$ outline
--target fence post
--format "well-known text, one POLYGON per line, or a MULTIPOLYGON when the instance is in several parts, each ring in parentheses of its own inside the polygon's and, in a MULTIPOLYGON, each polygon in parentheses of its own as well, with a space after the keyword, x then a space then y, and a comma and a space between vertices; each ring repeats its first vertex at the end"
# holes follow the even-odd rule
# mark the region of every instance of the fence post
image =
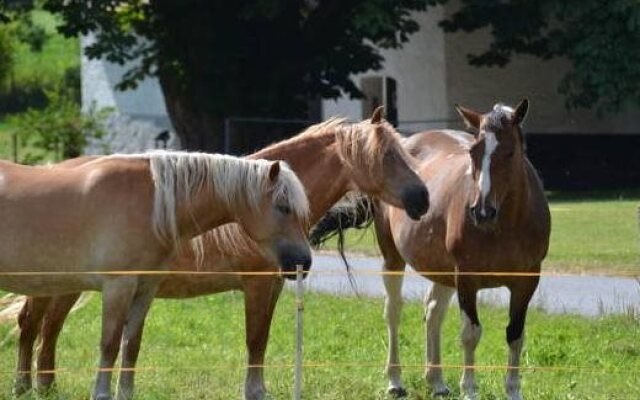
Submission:
POLYGON ((18 136, 16 132, 13 132, 12 135, 13 155, 13 162, 16 163, 18 162, 18 136))
POLYGON ((297 265, 296 274, 296 349, 295 360, 294 383, 294 393, 293 400, 301 400, 302 381, 303 369, 303 322, 304 300, 303 269, 303 265, 297 265))

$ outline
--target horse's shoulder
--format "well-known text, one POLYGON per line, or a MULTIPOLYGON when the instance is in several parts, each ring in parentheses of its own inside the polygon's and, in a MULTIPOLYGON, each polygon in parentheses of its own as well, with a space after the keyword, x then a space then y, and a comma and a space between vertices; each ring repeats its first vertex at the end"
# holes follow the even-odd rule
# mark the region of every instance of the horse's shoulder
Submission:
POLYGON ((416 133, 405 140, 405 147, 415 158, 422 159, 430 158, 435 155, 441 154, 452 155, 459 155, 466 154, 473 142, 473 136, 465 132, 446 129, 441 129, 416 133))

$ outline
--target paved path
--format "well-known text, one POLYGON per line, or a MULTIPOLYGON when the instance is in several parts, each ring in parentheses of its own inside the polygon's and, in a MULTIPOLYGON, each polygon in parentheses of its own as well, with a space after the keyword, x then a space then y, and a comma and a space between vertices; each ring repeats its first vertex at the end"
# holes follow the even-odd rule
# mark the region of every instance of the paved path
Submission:
MULTIPOLYGON (((595 316, 604 313, 624 313, 632 309, 640 313, 640 282, 632 279, 584 276, 573 277, 542 277, 539 287, 532 301, 532 305, 551 313, 572 313, 590 316, 595 316)), ((345 274, 344 268, 339 258, 331 255, 315 254, 312 270, 322 271, 322 273, 309 275, 307 282, 307 288, 314 291, 343 295, 354 295, 354 292, 345 274)), ((367 273, 381 271, 381 258, 349 257, 350 262, 353 267, 357 290, 360 295, 375 296, 384 296, 384 289, 381 276, 367 273)), ((405 276, 403 290, 404 299, 422 299, 431 284, 428 280, 418 276, 405 276)), ((479 293, 480 301, 503 305, 508 304, 508 290, 504 288, 483 290, 479 293)))

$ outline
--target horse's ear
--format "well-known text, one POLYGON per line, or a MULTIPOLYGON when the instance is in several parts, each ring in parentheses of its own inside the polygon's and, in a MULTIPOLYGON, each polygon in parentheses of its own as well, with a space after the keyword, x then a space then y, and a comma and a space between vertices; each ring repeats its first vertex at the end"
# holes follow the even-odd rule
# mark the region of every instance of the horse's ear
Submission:
POLYGON ((277 181, 281 169, 279 161, 276 161, 271 164, 269 171, 269 178, 271 182, 273 182, 277 181))
POLYGON ((514 124, 519 125, 524 121, 527 115, 529 106, 529 101, 527 98, 523 98, 520 103, 516 106, 514 113, 513 122, 514 124))
POLYGON ((384 117, 384 106, 378 106, 373 112, 371 119, 371 123, 373 124, 377 124, 381 123, 384 117))
POLYGON ((456 104, 455 108, 458 113, 462 118, 466 126, 471 129, 477 132, 479 128, 481 120, 481 114, 477 112, 472 110, 456 104))

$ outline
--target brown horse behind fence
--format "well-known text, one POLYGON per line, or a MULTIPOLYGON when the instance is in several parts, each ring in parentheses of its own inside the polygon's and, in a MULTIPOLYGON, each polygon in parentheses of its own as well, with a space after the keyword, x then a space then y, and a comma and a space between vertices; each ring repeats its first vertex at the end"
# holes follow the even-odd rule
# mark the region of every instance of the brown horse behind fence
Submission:
MULTIPOLYGON (((457 289, 462 321, 461 339, 464 352, 464 368, 460 386, 464 399, 476 399, 478 395, 474 375, 474 352, 482 334, 476 306, 476 295, 479 289, 506 286, 511 292, 509 313, 510 319, 506 334, 509 350, 506 392, 510 400, 521 400, 518 366, 523 345, 525 320, 529 302, 538 284, 541 263, 547 252, 550 232, 550 214, 540 180, 525 154, 521 126, 528 109, 528 101, 524 100, 514 109, 500 104, 484 115, 462 107, 456 108, 475 135, 449 129, 417 133, 405 141, 404 147, 419 160, 419 173, 429 188, 431 206, 427 215, 418 222, 407 219, 404 213, 392 206, 374 200, 374 221, 379 245, 383 255, 385 271, 402 272, 406 263, 435 283, 425 299, 427 363, 425 377, 436 395, 447 395, 449 390, 443 379, 440 354, 441 326, 453 294, 457 289), (524 273, 520 276, 509 276, 509 272, 524 273), (507 274, 490 275, 494 272, 507 274)), ((386 370, 389 380, 389 392, 396 395, 407 394, 401 379, 398 333, 402 303, 401 291, 403 275, 394 273, 383 276, 386 291, 385 314, 388 330, 389 350, 386 370)), ((316 232, 319 237, 334 232, 316 232)))
MULTIPOLYGON (((297 177, 286 165, 262 160, 244 160, 228 156, 175 152, 156 152, 138 155, 116 155, 88 161, 74 168, 47 168, 22 166, 0 161, 0 288, 34 296, 64 295, 85 290, 97 290, 103 293, 102 333, 100 365, 92 398, 98 400, 111 399, 111 372, 122 341, 122 367, 135 368, 145 319, 161 278, 158 274, 138 274, 139 271, 162 272, 167 271, 169 258, 193 237, 216 226, 235 221, 240 222, 258 246, 288 269, 295 269, 297 264, 311 265, 311 256, 306 237, 306 226, 309 209, 304 189, 297 177)), ((126 400, 133 396, 133 372, 121 376, 117 399, 126 400)))
MULTIPOLYGON (((312 223, 316 221, 348 191, 359 190, 382 199, 402 209, 416 219, 426 212, 429 202, 427 189, 412 167, 412 160, 400 144, 400 137, 390 124, 382 119, 382 108, 373 113, 372 119, 355 124, 346 123, 343 119, 335 119, 313 126, 294 138, 271 146, 249 157, 252 158, 282 159, 288 162, 304 184, 310 201, 312 223)), ((232 290, 243 290, 245 298, 246 342, 249 354, 244 396, 248 399, 263 399, 266 394, 262 368, 256 367, 263 364, 273 312, 283 285, 282 277, 266 275, 230 275, 172 275, 162 282, 156 296, 166 298, 186 298, 232 290)), ((18 374, 17 388, 23 391, 31 387, 30 369, 34 342, 40 331, 42 335, 42 345, 38 360, 38 385, 44 389, 50 387, 54 378, 52 371, 55 367, 55 349, 57 338, 66 316, 79 295, 73 295, 54 298, 29 298, 19 317, 21 331, 18 370, 23 372, 18 374)), ((182 271, 207 271, 228 272, 275 271, 276 266, 259 251, 253 242, 233 225, 208 232, 193 243, 204 251, 201 262, 189 248, 171 262, 172 269, 182 271)), ((69 161, 73 167, 80 161, 69 161)))

